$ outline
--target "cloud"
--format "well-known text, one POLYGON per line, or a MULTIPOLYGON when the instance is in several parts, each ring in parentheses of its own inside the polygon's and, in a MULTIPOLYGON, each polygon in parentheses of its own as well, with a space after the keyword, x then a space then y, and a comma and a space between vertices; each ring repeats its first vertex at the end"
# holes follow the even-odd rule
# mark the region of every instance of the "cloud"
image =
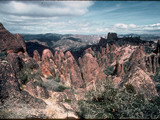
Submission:
POLYGON ((132 28, 136 28, 136 25, 134 24, 129 24, 129 27, 132 28))
POLYGON ((160 31, 160 23, 145 25, 140 25, 130 24, 119 23, 115 24, 109 29, 115 31, 119 33, 132 33, 130 32, 135 33, 144 33, 155 32, 160 31))
POLYGON ((20 16, 43 17, 47 17, 64 16, 76 16, 85 14, 88 10, 88 8, 94 4, 94 2, 92 1, 80 1, 82 2, 76 1, 44 1, 46 2, 40 1, 36 1, 32 2, 22 1, 11 1, 9 2, 0 2, 0 13, 8 14, 13 15, 20 16))
POLYGON ((114 27, 119 28, 125 29, 129 27, 128 26, 127 24, 120 23, 118 23, 114 25, 114 27))

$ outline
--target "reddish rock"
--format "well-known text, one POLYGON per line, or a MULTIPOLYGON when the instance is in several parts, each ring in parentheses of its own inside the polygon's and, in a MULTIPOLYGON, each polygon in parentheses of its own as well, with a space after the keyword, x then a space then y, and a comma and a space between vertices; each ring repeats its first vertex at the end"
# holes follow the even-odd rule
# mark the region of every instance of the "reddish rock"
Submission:
POLYGON ((20 43, 26 53, 27 51, 25 41, 21 35, 19 34, 15 34, 14 36, 16 37, 18 42, 20 43))
POLYGON ((150 55, 152 56, 145 57, 146 66, 148 71, 149 72, 156 73, 157 71, 157 67, 160 67, 160 62, 159 64, 160 58, 160 56, 154 55, 150 55))
POLYGON ((122 78, 120 77, 115 77, 113 80, 114 85, 115 89, 116 87, 117 89, 120 84, 122 80, 122 78))
POLYGON ((46 88, 38 86, 31 82, 28 82, 26 85, 26 89, 29 93, 30 94, 35 97, 40 97, 41 98, 48 99, 49 98, 49 94, 46 88))
POLYGON ((17 53, 21 51, 24 52, 24 50, 22 46, 20 41, 17 40, 17 38, 4 28, 2 24, 0 24, 0 43, 1 43, 0 47, 0 51, 7 51, 9 53, 13 52, 17 53))
POLYGON ((70 51, 69 51, 65 53, 65 60, 63 62, 63 67, 65 79, 65 81, 62 81, 67 84, 68 84, 68 85, 73 87, 75 88, 84 87, 83 83, 84 84, 82 79, 80 70, 78 65, 76 61, 70 51))
POLYGON ((107 42, 106 46, 106 50, 105 53, 109 53, 109 46, 107 42))
POLYGON ((155 85, 154 83, 148 74, 143 70, 139 67, 135 66, 133 66, 131 70, 129 72, 124 80, 123 85, 125 86, 126 84, 130 84, 134 86, 137 92, 141 92, 139 93, 144 94, 145 97, 151 99, 149 98, 153 98, 153 97, 158 95, 157 92, 156 87, 155 89, 155 85))
POLYGON ((45 49, 42 54, 42 73, 45 77, 50 76, 56 77, 56 67, 54 62, 54 58, 52 53, 49 49, 45 49))
POLYGON ((96 60, 96 58, 94 58, 91 54, 87 53, 83 56, 82 60, 82 64, 80 65, 81 67, 82 75, 83 73, 83 78, 85 82, 87 90, 89 90, 95 87, 95 85, 97 81, 105 79, 106 76, 101 69, 98 64, 96 60))
POLYGON ((105 48, 101 47, 100 48, 101 56, 105 55, 105 48))
POLYGON ((12 66, 8 63, 4 61, 0 61, 0 99, 2 101, 0 102, 5 101, 5 99, 9 97, 18 96, 20 93, 20 86, 17 79, 16 74, 12 66))
POLYGON ((80 56, 78 59, 78 64, 81 65, 82 65, 82 58, 80 56))
POLYGON ((33 82, 28 82, 26 85, 26 89, 32 96, 37 97, 38 97, 38 94, 35 84, 31 83, 33 82))
POLYGON ((21 102, 24 104, 25 104, 29 105, 31 108, 40 109, 45 109, 47 105, 42 99, 39 99, 31 95, 26 91, 22 91, 21 94, 19 102, 17 103, 18 105, 20 101, 21 102))
POLYGON ((114 44, 112 45, 110 45, 110 52, 114 52, 116 50, 117 46, 114 44))
POLYGON ((64 53, 61 51, 58 52, 57 50, 54 55, 54 61, 58 68, 60 69, 64 60, 64 53))
POLYGON ((113 74, 119 76, 117 77, 122 77, 125 73, 124 74, 124 69, 123 64, 119 64, 119 63, 120 62, 116 61, 115 69, 113 74))
POLYGON ((134 51, 130 58, 130 61, 135 61, 136 59, 136 61, 144 57, 145 55, 144 50, 142 49, 144 49, 143 45, 140 45, 135 51, 135 53, 134 51))
POLYGON ((145 54, 143 50, 143 45, 141 45, 138 47, 137 48, 132 54, 129 59, 129 67, 127 68, 132 69, 133 66, 137 66, 144 70, 145 71, 147 71, 146 67, 145 58, 145 54))
POLYGON ((37 50, 34 50, 33 55, 33 59, 37 62, 41 60, 39 53, 37 50))
POLYGON ((9 62, 16 73, 20 71, 23 67, 24 65, 24 61, 15 53, 10 53, 6 56, 8 57, 6 58, 8 62, 9 62))
POLYGON ((86 48, 85 53, 90 53, 93 57, 95 53, 94 52, 91 47, 87 49, 86 48))
POLYGON ((48 89, 42 88, 44 87, 37 86, 37 88, 38 96, 42 98, 47 99, 49 98, 49 94, 47 90, 48 89))

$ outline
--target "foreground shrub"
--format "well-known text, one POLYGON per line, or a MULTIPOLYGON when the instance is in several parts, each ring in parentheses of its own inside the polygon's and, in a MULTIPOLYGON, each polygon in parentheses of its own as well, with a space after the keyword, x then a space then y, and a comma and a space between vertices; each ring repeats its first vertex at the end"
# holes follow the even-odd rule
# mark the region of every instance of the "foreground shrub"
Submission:
POLYGON ((80 110, 79 113, 78 113, 81 118, 92 119, 103 119, 107 118, 122 119, 155 119, 160 118, 159 112, 160 104, 156 103, 155 101, 156 101, 160 102, 160 100, 159 98, 155 98, 155 100, 150 100, 152 101, 145 100, 144 96, 138 93, 136 93, 134 87, 131 85, 126 85, 126 89, 116 90, 114 87, 111 79, 109 79, 97 86, 97 90, 93 90, 87 93, 86 98, 86 100, 79 101, 80 110))

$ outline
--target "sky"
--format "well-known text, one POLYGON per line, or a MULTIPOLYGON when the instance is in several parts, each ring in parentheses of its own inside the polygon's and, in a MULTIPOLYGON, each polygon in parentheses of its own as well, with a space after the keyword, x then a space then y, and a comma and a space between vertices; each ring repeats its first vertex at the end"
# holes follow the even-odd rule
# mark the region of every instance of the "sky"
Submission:
POLYGON ((68 34, 106 34, 109 32, 115 32, 119 34, 126 34, 130 33, 141 34, 160 34, 160 1, 50 1, 45 0, 37 1, 15 1, 0 1, 0 22, 4 25, 6 29, 13 33, 39 34, 51 33, 68 34))

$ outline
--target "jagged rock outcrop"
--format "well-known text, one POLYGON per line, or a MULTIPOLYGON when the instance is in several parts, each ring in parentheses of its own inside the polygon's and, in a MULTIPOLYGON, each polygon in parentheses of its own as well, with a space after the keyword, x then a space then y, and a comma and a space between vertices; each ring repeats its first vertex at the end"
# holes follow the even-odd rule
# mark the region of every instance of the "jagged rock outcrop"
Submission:
POLYGON ((138 48, 134 51, 129 59, 129 64, 128 68, 131 69, 132 66, 137 66, 144 70, 145 71, 146 71, 145 56, 144 50, 144 46, 142 45, 138 46, 140 47, 136 47, 138 48))
POLYGON ((7 58, 7 60, 11 65, 14 71, 17 73, 24 67, 24 61, 15 53, 9 53, 7 56, 6 60, 7 58))
POLYGON ((49 94, 46 88, 40 86, 36 86, 37 92, 38 92, 38 96, 42 98, 47 99, 49 98, 49 94))
POLYGON ((139 67, 135 66, 131 68, 133 69, 131 70, 130 71, 124 80, 124 81, 123 85, 128 84, 130 84, 134 86, 137 92, 141 93, 142 95, 143 93, 146 98, 151 98, 157 95, 158 95, 155 87, 154 83, 148 74, 144 73, 146 72, 139 67))
POLYGON ((22 45, 21 44, 22 41, 18 41, 18 39, 8 31, 4 28, 4 27, 0 22, 0 43, 1 43, 0 47, 0 51, 7 51, 8 53, 12 52, 16 53, 20 52, 24 52, 25 51, 22 45))
POLYGON ((41 58, 38 51, 36 50, 34 50, 33 55, 33 59, 37 62, 41 60, 41 58))
POLYGON ((122 77, 125 73, 124 72, 124 68, 123 64, 119 64, 119 61, 116 61, 115 69, 113 74, 119 76, 117 77, 122 77))
POLYGON ((96 58, 94 58, 91 54, 87 53, 82 57, 81 61, 80 66, 83 76, 84 81, 86 85, 86 89, 89 90, 96 87, 95 86, 95 85, 97 81, 105 79, 106 76, 101 69, 98 64, 96 60, 96 58))
POLYGON ((135 51, 132 55, 130 59, 130 61, 137 61, 144 57, 145 55, 144 50, 142 49, 144 49, 143 45, 140 45, 135 51))
POLYGON ((156 48, 154 52, 159 55, 160 55, 160 39, 159 41, 158 39, 156 48))
POLYGON ((38 97, 38 92, 37 92, 35 84, 31 83, 33 82, 28 82, 26 85, 26 89, 29 93, 30 94, 35 97, 38 97))
POLYGON ((6 98, 10 97, 17 96, 20 94, 20 86, 16 77, 16 74, 12 66, 6 61, 0 61, 0 99, 2 103, 6 98))
POLYGON ((109 46, 107 42, 106 46, 106 50, 105 53, 109 53, 109 46))
POLYGON ((56 77, 56 71, 57 73, 56 69, 57 70, 56 66, 54 62, 54 58, 52 53, 49 49, 45 49, 42 54, 42 74, 46 77, 51 76, 56 77))
POLYGON ((65 81, 63 81, 68 87, 68 85, 70 86, 74 86, 72 87, 77 88, 84 87, 84 84, 82 79, 80 70, 78 65, 76 61, 70 51, 69 51, 65 53, 65 60, 63 62, 63 69, 61 69, 61 71, 64 77, 65 77, 65 81))
POLYGON ((26 89, 32 96, 36 97, 45 98, 43 99, 48 99, 49 98, 49 94, 46 88, 40 87, 42 86, 38 86, 31 82, 28 82, 26 85, 26 89))
POLYGON ((118 33, 108 33, 107 40, 117 40, 118 39, 117 34, 118 33))
POLYGON ((98 55, 97 56, 99 65, 102 69, 106 68, 104 67, 107 66, 111 64, 118 59, 120 54, 119 51, 116 51, 117 47, 115 44, 110 45, 110 44, 107 43, 106 45, 106 49, 105 47, 100 47, 100 51, 98 51, 98 55))
POLYGON ((99 40, 99 44, 100 46, 104 46, 109 42, 113 44, 113 42, 119 39, 117 36, 117 33, 108 33, 107 39, 101 37, 100 42, 99 40))
POLYGON ((64 60, 65 56, 64 58, 64 53, 60 50, 61 51, 56 51, 54 55, 54 61, 58 68, 60 69, 64 60))
POLYGON ((91 47, 87 49, 86 48, 85 53, 90 53, 93 57, 95 53, 94 52, 91 47))
POLYGON ((14 36, 16 37, 18 42, 20 43, 24 50, 24 52, 27 52, 25 41, 21 35, 19 34, 15 34, 14 36))
POLYGON ((156 73, 157 72, 157 68, 160 67, 160 56, 154 55, 150 55, 152 56, 145 57, 146 66, 148 71, 149 72, 156 73))

